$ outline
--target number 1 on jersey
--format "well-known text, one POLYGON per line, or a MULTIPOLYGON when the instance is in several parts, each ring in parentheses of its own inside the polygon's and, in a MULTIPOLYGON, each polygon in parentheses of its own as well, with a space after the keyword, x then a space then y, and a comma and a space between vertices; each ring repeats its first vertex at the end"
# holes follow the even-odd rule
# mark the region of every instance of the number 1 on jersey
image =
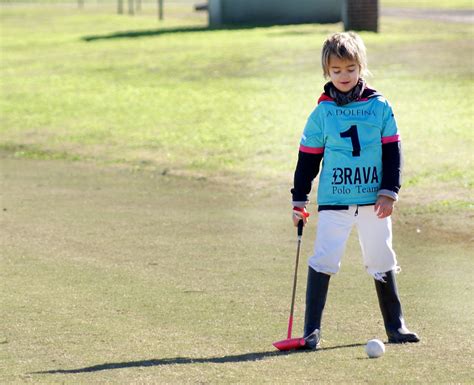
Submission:
POLYGON ((356 125, 352 125, 349 129, 341 133, 340 132, 340 137, 343 138, 350 138, 351 140, 352 145, 353 149, 352 154, 355 158, 356 157, 360 156, 360 151, 361 149, 359 140, 357 127, 356 125))

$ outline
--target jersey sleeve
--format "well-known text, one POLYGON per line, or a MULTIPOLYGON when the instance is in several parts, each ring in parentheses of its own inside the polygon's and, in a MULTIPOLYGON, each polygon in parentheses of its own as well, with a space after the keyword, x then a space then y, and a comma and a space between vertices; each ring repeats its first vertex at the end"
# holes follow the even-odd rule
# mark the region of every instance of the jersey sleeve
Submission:
POLYGON ((398 194, 401 187, 402 159, 400 136, 392 108, 388 102, 386 102, 383 115, 382 138, 382 180, 380 188, 377 195, 387 196, 394 200, 398 200, 398 194))
POLYGON ((316 109, 309 117, 307 121, 301 138, 299 150, 304 153, 317 154, 322 154, 324 151, 324 143, 323 126, 321 121, 319 108, 316 109))
POLYGON ((400 142, 400 136, 398 128, 391 105, 387 101, 384 110, 383 114, 382 131, 382 144, 385 144, 395 142, 400 142))

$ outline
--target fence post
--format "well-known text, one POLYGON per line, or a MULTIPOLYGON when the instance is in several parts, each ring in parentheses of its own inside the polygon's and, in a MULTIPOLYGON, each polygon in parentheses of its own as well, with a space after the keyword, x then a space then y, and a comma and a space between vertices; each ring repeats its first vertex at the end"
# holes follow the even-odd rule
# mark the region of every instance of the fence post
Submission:
POLYGON ((158 0, 158 16, 159 20, 163 20, 163 0, 158 0))

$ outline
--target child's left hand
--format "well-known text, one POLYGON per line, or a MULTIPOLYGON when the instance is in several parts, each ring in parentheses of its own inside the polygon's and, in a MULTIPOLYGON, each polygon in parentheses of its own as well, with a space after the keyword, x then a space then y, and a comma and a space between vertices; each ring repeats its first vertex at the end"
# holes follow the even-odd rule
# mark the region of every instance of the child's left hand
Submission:
POLYGON ((375 204, 374 209, 379 219, 382 219, 390 216, 392 213, 395 201, 392 199, 386 196, 379 196, 375 204))

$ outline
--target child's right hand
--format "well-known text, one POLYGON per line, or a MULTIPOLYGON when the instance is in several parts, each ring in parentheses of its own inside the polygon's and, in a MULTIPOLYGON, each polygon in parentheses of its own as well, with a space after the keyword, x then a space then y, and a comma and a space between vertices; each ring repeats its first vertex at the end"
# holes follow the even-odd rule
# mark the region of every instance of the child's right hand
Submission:
POLYGON ((307 225, 306 224, 310 215, 306 210, 306 208, 294 207, 293 208, 292 216, 293 222, 295 227, 297 227, 301 219, 303 221, 303 225, 307 225))

